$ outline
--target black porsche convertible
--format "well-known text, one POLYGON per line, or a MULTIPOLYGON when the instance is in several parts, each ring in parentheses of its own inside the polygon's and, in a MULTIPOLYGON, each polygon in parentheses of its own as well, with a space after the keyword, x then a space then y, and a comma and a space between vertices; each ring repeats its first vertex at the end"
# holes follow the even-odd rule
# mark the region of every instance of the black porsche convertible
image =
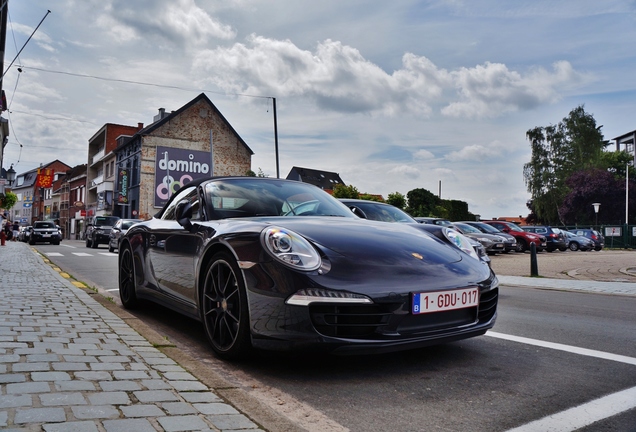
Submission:
POLYGON ((414 348, 477 336, 484 333, 495 324, 498 296, 498 280, 489 267, 478 259, 466 238, 449 229, 449 238, 440 238, 407 225, 371 221, 358 218, 345 205, 315 186, 295 181, 254 177, 216 177, 192 182, 178 190, 154 218, 134 225, 122 238, 119 251, 119 285, 121 300, 125 308, 141 307, 141 300, 150 300, 202 321, 215 354, 230 359, 245 356, 251 349, 296 350, 325 349, 339 354, 382 352, 414 348))

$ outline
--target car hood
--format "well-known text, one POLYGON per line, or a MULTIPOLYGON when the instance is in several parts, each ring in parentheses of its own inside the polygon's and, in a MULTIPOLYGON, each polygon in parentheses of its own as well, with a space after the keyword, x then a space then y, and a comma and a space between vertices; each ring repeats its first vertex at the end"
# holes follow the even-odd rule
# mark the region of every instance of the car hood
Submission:
POLYGON ((345 257, 352 257, 368 262, 372 262, 379 266, 401 264, 406 260, 416 259, 427 264, 444 264, 469 259, 465 254, 454 247, 443 243, 431 235, 416 228, 404 224, 335 217, 331 218, 321 217, 286 217, 284 218, 263 218, 273 225, 287 228, 301 235, 322 249, 329 250, 345 257))

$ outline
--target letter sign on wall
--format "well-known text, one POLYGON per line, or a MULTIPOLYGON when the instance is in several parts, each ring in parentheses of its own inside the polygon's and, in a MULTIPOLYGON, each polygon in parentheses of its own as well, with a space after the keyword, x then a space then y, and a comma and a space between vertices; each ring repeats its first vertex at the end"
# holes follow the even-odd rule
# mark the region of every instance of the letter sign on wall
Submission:
POLYGON ((158 146, 156 153, 155 176, 155 192, 154 207, 163 207, 170 197, 182 187, 191 181, 213 175, 210 158, 210 153, 206 151, 198 151, 167 147, 158 146))

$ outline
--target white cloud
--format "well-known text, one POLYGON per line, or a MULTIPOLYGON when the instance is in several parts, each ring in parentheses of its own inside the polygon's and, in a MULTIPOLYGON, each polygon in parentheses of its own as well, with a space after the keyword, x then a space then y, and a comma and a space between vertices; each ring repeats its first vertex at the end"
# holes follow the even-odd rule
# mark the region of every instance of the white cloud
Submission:
POLYGON ((438 69, 427 58, 406 54, 403 58, 404 68, 389 75, 378 66, 365 59, 358 50, 337 41, 329 40, 319 43, 315 52, 299 49, 291 40, 277 40, 251 35, 247 44, 237 43, 228 48, 221 47, 201 52, 194 61, 193 68, 202 78, 209 79, 227 91, 263 95, 276 95, 280 97, 304 96, 313 98, 320 108, 344 112, 361 112, 382 113, 386 115, 408 112, 414 115, 428 115, 432 112, 429 103, 439 97, 449 78, 448 73, 438 69))
POLYGON ((423 149, 421 149, 416 151, 413 155, 415 159, 419 159, 423 160, 434 159, 435 155, 431 152, 427 150, 423 149))
POLYGON ((211 39, 230 40, 237 35, 230 25, 224 24, 196 4, 194 0, 176 0, 161 2, 145 0, 132 2, 123 0, 117 0, 105 1, 101 0, 96 2, 91 2, 96 17, 96 23, 99 27, 108 32, 109 36, 119 43, 141 40, 161 46, 177 43, 186 47, 190 45, 201 46, 209 43, 211 39))
POLYGON ((391 168, 388 172, 388 174, 398 174, 406 177, 413 178, 419 177, 420 173, 419 169, 416 168, 408 165, 401 165, 391 168))
POLYGON ((498 141, 495 141, 487 145, 475 144, 467 146, 458 151, 453 151, 446 155, 445 158, 450 161, 470 161, 477 162, 507 154, 511 151, 506 145, 498 141))
POLYGON ((553 74, 541 68, 523 77, 519 72, 509 70, 504 64, 487 62, 472 68, 462 68, 452 73, 458 93, 462 100, 451 103, 442 109, 442 113, 449 116, 474 118, 485 117, 494 117, 506 112, 533 109, 543 104, 551 104, 557 102, 561 97, 560 91, 565 87, 571 87, 583 82, 583 76, 575 71, 567 60, 553 64, 553 74))

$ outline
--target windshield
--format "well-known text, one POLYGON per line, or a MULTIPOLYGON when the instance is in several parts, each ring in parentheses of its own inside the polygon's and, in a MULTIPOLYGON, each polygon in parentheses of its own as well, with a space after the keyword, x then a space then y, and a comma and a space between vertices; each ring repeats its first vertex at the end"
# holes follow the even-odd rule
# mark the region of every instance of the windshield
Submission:
POLYGON ((364 212, 368 219, 372 220, 388 222, 417 223, 411 216, 396 207, 372 202, 364 203, 356 202, 355 206, 360 208, 364 212))
POLYGON ((99 216, 95 218, 95 225, 100 226, 114 226, 115 224, 119 219, 118 217, 99 216))
POLYGON ((481 231, 474 227, 468 224, 460 223, 456 223, 453 225, 455 225, 465 233, 476 233, 480 235, 481 231))
POLYGON ((52 222, 35 222, 34 224, 34 228, 40 229, 45 228, 56 228, 55 224, 52 222))
POLYGON ((476 226, 483 232, 495 234, 501 234, 501 231, 494 227, 485 223, 475 223, 474 226, 476 226))
POLYGON ((292 181, 272 179, 246 178, 226 179, 209 182, 205 186, 206 200, 213 205, 211 219, 265 216, 334 216, 355 218, 356 217, 345 205, 322 190, 310 184, 292 181))
POLYGON ((510 229, 511 231, 526 232, 522 229, 517 225, 513 223, 509 222, 508 221, 507 225, 510 229))

